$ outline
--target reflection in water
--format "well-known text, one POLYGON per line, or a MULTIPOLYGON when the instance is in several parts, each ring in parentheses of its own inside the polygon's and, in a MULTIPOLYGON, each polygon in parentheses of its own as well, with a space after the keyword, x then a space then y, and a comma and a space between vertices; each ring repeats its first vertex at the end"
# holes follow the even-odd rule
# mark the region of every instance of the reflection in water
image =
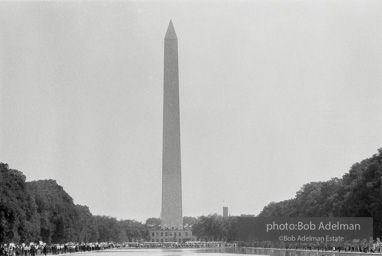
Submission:
POLYGON ((119 249, 103 251, 97 252, 97 256, 111 256, 111 254, 115 254, 115 256, 125 256, 123 255, 129 256, 133 255, 142 256, 183 256, 188 255, 211 256, 237 256, 231 247, 228 254, 227 249, 219 248, 196 248, 192 249, 186 248, 188 249, 119 249))

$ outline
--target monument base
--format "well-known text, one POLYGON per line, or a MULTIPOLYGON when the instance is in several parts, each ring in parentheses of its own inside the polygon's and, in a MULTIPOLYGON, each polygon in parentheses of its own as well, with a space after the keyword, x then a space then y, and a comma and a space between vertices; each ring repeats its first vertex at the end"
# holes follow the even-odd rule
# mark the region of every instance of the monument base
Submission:
POLYGON ((158 243, 173 242, 184 243, 188 241, 196 241, 196 237, 192 235, 192 230, 188 230, 184 229, 182 230, 172 229, 174 230, 168 229, 162 229, 158 230, 150 230, 149 232, 150 238, 150 242, 160 242, 158 243))

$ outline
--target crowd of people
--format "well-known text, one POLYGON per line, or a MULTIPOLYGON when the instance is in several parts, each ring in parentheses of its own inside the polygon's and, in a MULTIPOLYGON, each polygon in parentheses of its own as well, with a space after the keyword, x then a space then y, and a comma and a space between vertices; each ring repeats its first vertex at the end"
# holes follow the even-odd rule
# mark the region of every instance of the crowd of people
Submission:
POLYGON ((231 246, 233 245, 221 242, 195 242, 182 243, 170 242, 162 243, 146 242, 138 243, 140 242, 120 243, 115 244, 113 243, 76 243, 56 244, 48 245, 44 243, 40 243, 36 244, 35 243, 25 244, 17 244, 12 243, 0 245, 0 256, 34 256, 51 254, 52 255, 56 255, 80 252, 85 252, 97 250, 101 250, 115 248, 123 249, 126 248, 199 248, 220 247, 231 246))
POLYGON ((56 255, 101 250, 115 248, 126 248, 130 247, 137 248, 209 248, 213 247, 218 248, 225 248, 229 247, 235 249, 237 248, 268 249, 276 248, 281 249, 303 250, 330 251, 347 252, 382 253, 382 247, 379 243, 372 246, 325 247, 320 247, 308 246, 304 247, 296 246, 279 248, 276 246, 260 246, 250 245, 246 243, 241 243, 207 242, 189 241, 191 242, 181 243, 169 242, 165 243, 145 242, 141 243, 135 242, 116 244, 108 242, 96 243, 74 243, 56 244, 48 245, 44 243, 16 244, 12 243, 0 245, 0 256, 34 256, 51 254, 52 255, 56 255))
POLYGON ((279 246, 272 244, 264 246, 265 245, 251 244, 247 243, 243 242, 244 243, 239 243, 239 247, 244 248, 268 249, 286 250, 299 251, 321 251, 326 252, 330 251, 335 252, 343 252, 348 253, 346 252, 367 253, 382 253, 382 243, 378 242, 372 244, 362 245, 342 245, 334 246, 326 245, 328 246, 308 245, 286 245, 279 246))
POLYGON ((56 244, 48 245, 41 242, 37 244, 33 243, 27 244, 24 243, 20 244, 16 244, 12 243, 0 245, 0 256, 31 256, 52 254, 54 255, 71 253, 80 252, 84 252, 98 250, 102 250, 114 247, 114 244, 110 243, 74 243, 56 244))

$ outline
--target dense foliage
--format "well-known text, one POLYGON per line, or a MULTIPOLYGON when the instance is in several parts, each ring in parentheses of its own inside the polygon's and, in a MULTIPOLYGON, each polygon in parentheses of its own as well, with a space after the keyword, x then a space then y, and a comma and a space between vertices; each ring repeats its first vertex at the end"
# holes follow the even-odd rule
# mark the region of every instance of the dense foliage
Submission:
POLYGON ((37 211, 37 207, 33 196, 28 193, 25 180, 26 178, 22 173, 16 170, 9 169, 7 164, 0 163, 0 241, 9 242, 29 239, 35 236, 39 227, 37 211))
MULTIPOLYGON (((48 243, 112 241, 117 242, 135 241, 141 239, 148 239, 148 230, 160 228, 161 222, 159 218, 150 218, 143 224, 134 220, 119 220, 115 218, 104 216, 93 216, 87 206, 75 205, 72 198, 53 180, 45 180, 26 182, 26 177, 19 171, 9 168, 7 164, 0 163, 0 243, 19 242, 35 242, 41 240, 48 243)), ((336 178, 323 182, 312 182, 304 185, 296 194, 295 198, 276 203, 272 202, 263 209, 258 217, 373 217, 374 237, 382 237, 382 148, 378 154, 353 165, 348 173, 341 178, 336 178)), ((236 240, 237 217, 222 218, 219 214, 204 216, 183 218, 185 228, 192 229, 193 234, 200 240, 211 241, 232 241, 236 240)))
POLYGON ((99 242, 104 241, 123 242, 147 238, 148 234, 146 226, 139 222, 132 220, 118 220, 114 218, 105 216, 93 216, 87 206, 75 205, 72 198, 53 180, 43 180, 28 182, 25 181, 25 176, 20 172, 9 168, 6 164, 0 163, 0 242, 4 243, 15 242, 32 242, 43 241, 47 243, 84 242, 99 242))
POLYGON ((199 240, 208 241, 223 241, 230 242, 236 240, 237 217, 229 217, 225 218, 220 215, 214 214, 213 215, 203 216, 199 216, 195 224, 193 224, 192 229, 193 235, 197 237, 199 240))
POLYGON ((378 149, 379 152, 371 157, 353 165, 348 173, 345 174, 341 179, 335 178, 325 182, 312 182, 304 185, 296 194, 295 198, 276 203, 274 201, 265 207, 259 216, 264 217, 373 217, 373 226, 374 238, 378 237, 382 237, 382 149, 378 149))

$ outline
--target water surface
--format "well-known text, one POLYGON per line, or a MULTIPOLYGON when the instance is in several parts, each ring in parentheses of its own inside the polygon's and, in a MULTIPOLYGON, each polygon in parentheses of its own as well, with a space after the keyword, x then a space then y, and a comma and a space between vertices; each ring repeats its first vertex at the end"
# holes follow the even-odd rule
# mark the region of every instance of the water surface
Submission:
POLYGON ((102 256, 112 256, 130 256, 134 255, 141 256, 180 256, 189 255, 212 256, 238 256, 238 254, 228 253, 220 253, 215 251, 218 249, 194 248, 185 248, 183 249, 118 249, 103 251, 98 251, 86 253, 87 255, 102 256))

